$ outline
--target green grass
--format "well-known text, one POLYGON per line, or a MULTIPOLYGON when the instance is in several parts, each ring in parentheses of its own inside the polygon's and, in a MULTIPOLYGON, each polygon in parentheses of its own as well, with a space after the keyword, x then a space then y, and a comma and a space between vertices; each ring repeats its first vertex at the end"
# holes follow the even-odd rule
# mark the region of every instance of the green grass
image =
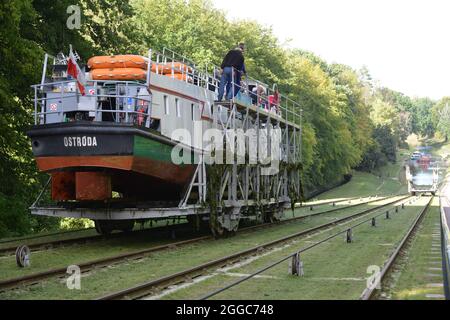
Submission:
POLYGON ((403 193, 407 192, 404 176, 403 165, 404 160, 409 157, 409 152, 405 150, 400 150, 397 155, 398 163, 390 163, 376 170, 374 174, 356 171, 353 174, 352 180, 343 186, 334 189, 320 195, 317 198, 321 200, 337 198, 354 197, 364 197, 376 195, 386 195, 403 193))
MULTIPOLYGON (((254 278, 216 296, 215 299, 325 299, 358 299, 366 286, 367 268, 372 265, 382 266, 385 261, 417 215, 420 207, 425 204, 426 199, 422 199, 406 209, 394 214, 390 220, 378 219, 378 225, 375 229, 368 223, 354 230, 354 241, 351 245, 346 243, 343 235, 318 246, 313 249, 302 254, 304 265, 305 277, 296 277, 288 274, 288 262, 283 263, 261 274, 269 278, 254 278)), ((239 278, 239 274, 249 274, 302 248, 331 234, 336 233, 336 229, 311 238, 295 242, 289 247, 269 254, 247 265, 230 270, 228 274, 222 274, 193 285, 164 297, 168 299, 187 299, 198 298, 239 278)), ((346 230, 342 226, 340 230, 346 230)))
POLYGON ((341 198, 358 196, 360 197, 364 197, 376 195, 385 195, 403 193, 407 191, 406 186, 401 184, 399 181, 390 179, 384 179, 368 173, 360 172, 355 172, 351 181, 344 185, 320 195, 318 198, 322 200, 327 199, 341 198))
MULTIPOLYGON (((67 290, 63 281, 53 279, 31 287, 0 293, 0 299, 88 299, 97 297, 112 291, 118 290, 188 268, 204 262, 276 239, 289 234, 310 228, 317 225, 329 222, 334 219, 362 210, 364 206, 357 208, 349 209, 339 212, 307 219, 293 223, 268 228, 263 231, 242 233, 231 238, 212 241, 207 241, 154 254, 141 260, 120 264, 112 267, 95 270, 82 278, 82 290, 78 291, 67 290)), ((51 258, 52 252, 43 252, 38 266, 38 261, 34 260, 32 268, 37 271, 47 266, 53 266, 57 259, 59 265, 68 265, 74 262, 73 256, 80 255, 86 256, 87 254, 94 255, 94 247, 90 251, 85 246, 77 248, 66 248, 72 250, 59 252, 59 257, 51 258)), ((0 260, 0 269, 9 276, 18 275, 25 271, 15 269, 13 259, 0 260)), ((102 249, 110 254, 114 250, 110 244, 102 249)), ((103 251, 98 250, 97 254, 103 251)))
POLYGON ((422 300, 427 299, 426 294, 439 294, 444 295, 443 288, 429 288, 426 284, 433 283, 443 282, 441 271, 430 271, 429 268, 441 268, 442 262, 440 254, 431 257, 432 239, 432 233, 439 233, 440 213, 438 199, 435 199, 433 206, 423 221, 422 225, 419 232, 414 239, 406 256, 403 257, 401 263, 396 266, 396 270, 390 282, 393 287, 391 290, 386 290, 388 295, 391 295, 393 299, 422 300), (430 277, 430 274, 440 274, 442 277, 430 277))

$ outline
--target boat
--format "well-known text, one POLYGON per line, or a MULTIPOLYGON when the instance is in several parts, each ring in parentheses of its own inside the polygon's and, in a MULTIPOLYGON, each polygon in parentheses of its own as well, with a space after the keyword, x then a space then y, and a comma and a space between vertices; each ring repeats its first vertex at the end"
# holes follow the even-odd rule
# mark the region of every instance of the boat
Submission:
MULTIPOLYGON (((62 54, 52 60, 52 78, 45 78, 50 57, 45 55, 42 83, 33 86, 35 97, 34 125, 27 133, 31 141, 32 149, 39 171, 49 173, 49 186, 53 205, 42 205, 42 192, 31 208, 32 214, 64 217, 87 218, 95 220, 98 232, 107 233, 114 229, 127 230, 138 220, 201 216, 211 221, 213 232, 235 231, 242 216, 258 211, 261 206, 265 206, 264 214, 276 220, 291 202, 299 198, 300 186, 298 167, 301 149, 298 104, 281 95, 277 113, 252 104, 252 85, 264 85, 254 80, 243 84, 238 93, 231 101, 217 102, 218 75, 217 68, 203 70, 182 56, 166 51, 161 53, 150 50, 147 58, 137 55, 123 55, 91 57, 83 71, 84 83, 68 75, 68 59, 62 54), (276 142, 271 135, 279 129, 282 133, 284 145, 274 152, 281 155, 282 170, 274 174, 264 173, 264 165, 248 164, 246 169, 233 160, 231 164, 212 165, 210 143, 199 142, 197 135, 216 129, 225 149, 230 143, 228 133, 233 128, 251 129, 264 135, 253 143, 246 136, 245 145, 251 150, 261 150, 276 142)), ((244 158, 249 158, 247 150, 244 158)))

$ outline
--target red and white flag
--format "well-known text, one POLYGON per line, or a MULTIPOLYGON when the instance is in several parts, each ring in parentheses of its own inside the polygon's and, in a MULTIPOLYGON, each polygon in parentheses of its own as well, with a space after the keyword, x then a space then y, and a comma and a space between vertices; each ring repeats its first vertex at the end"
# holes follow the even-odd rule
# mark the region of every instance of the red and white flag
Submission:
POLYGON ((70 47, 70 51, 68 59, 67 69, 67 73, 77 80, 77 85, 80 92, 84 97, 85 94, 85 89, 86 81, 84 73, 78 65, 75 57, 72 50, 72 47, 70 47))

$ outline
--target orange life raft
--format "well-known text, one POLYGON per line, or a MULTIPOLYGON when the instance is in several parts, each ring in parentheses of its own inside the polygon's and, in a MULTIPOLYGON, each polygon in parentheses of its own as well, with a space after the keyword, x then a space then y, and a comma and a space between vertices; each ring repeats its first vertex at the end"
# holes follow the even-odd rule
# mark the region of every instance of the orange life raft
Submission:
POLYGON ((138 68, 111 68, 109 69, 95 69, 91 71, 91 75, 93 80, 145 80, 147 75, 146 70, 138 68))
POLYGON ((100 69, 121 68, 136 68, 147 69, 148 63, 147 59, 142 56, 136 55, 114 55, 110 56, 97 56, 93 57, 88 60, 88 67, 91 69, 100 69))
MULTIPOLYGON (((91 70, 92 80, 145 80, 148 66, 148 59, 142 56, 136 55, 113 55, 111 56, 97 56, 93 57, 88 60, 88 66, 91 70)), ((185 64, 180 62, 167 62, 169 63, 162 64, 152 63, 151 72, 156 73, 163 74, 168 76, 172 76, 179 80, 192 82, 192 78, 186 75, 193 73, 193 69, 185 64)))

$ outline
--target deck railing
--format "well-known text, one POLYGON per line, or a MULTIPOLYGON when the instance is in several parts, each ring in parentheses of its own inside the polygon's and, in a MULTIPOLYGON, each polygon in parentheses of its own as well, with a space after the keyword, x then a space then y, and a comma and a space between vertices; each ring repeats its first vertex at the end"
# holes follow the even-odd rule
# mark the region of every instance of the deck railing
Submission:
MULTIPOLYGON (((217 92, 219 88, 221 75, 221 68, 211 63, 207 64, 203 67, 196 64, 191 60, 169 49, 164 48, 162 53, 150 49, 149 54, 150 63, 155 65, 156 73, 163 74, 170 77, 175 78, 176 74, 180 74, 183 81, 217 92), (177 63, 182 63, 188 67, 182 68, 177 67, 177 63), (166 72, 167 68, 172 71, 168 73, 166 72)), ((268 111, 296 124, 301 126, 302 110, 299 103, 278 92, 278 103, 274 106, 276 111, 272 110, 269 97, 275 95, 276 89, 258 80, 245 75, 239 85, 236 85, 236 75, 241 72, 233 68, 232 84, 231 86, 232 90, 233 102, 235 102, 235 96, 239 94, 236 90, 251 98, 255 98, 259 107, 266 106, 268 111), (257 90, 256 95, 249 90, 251 85, 262 88, 264 90, 257 90)))
MULTIPOLYGON (((120 94, 119 90, 115 90, 115 94, 108 94, 100 93, 98 89, 107 85, 119 87, 124 85, 127 89, 130 85, 141 88, 148 88, 152 80, 151 75, 154 73, 174 78, 217 93, 220 83, 220 68, 212 64, 207 64, 202 68, 189 59, 165 47, 162 53, 149 49, 148 54, 148 60, 147 75, 145 83, 137 81, 93 80, 88 82, 89 87, 94 91, 86 96, 95 99, 95 121, 101 121, 103 113, 114 114, 114 122, 139 123, 143 122, 146 127, 150 126, 150 115, 152 104, 151 95, 138 97, 120 94), (148 106, 145 114, 135 108, 121 110, 117 108, 113 110, 103 109, 98 102, 102 99, 110 99, 113 98, 120 102, 120 99, 134 99, 133 101, 144 101, 148 106)), ((302 110, 299 104, 283 94, 278 94, 278 101, 274 104, 268 97, 276 95, 276 90, 257 80, 247 76, 237 86, 236 75, 240 71, 233 69, 232 84, 232 101, 235 102, 241 96, 247 97, 256 105, 274 116, 301 126, 302 110), (262 90, 251 91, 249 86, 255 86, 262 90)), ((60 122, 64 122, 64 104, 70 98, 83 99, 77 89, 74 80, 47 82, 43 80, 41 84, 32 86, 34 93, 35 124, 45 123, 47 115, 58 114, 60 122), (48 104, 49 98, 45 96, 45 92, 56 92, 52 90, 48 91, 49 88, 59 88, 61 108, 56 111, 51 110, 48 104)), ((43 75, 46 73, 46 56, 43 75)))
POLYGON ((151 109, 151 95, 147 94, 133 95, 124 94, 132 87, 140 90, 148 88, 145 84, 135 81, 114 81, 96 80, 88 81, 86 88, 86 95, 82 96, 79 91, 74 80, 46 82, 42 84, 32 86, 34 93, 34 121, 35 125, 48 123, 46 119, 51 115, 56 115, 60 122, 65 122, 69 120, 66 117, 67 107, 73 107, 74 98, 77 104, 84 101, 87 103, 89 98, 95 100, 89 102, 95 108, 74 110, 72 112, 89 112, 94 114, 94 121, 102 121, 103 115, 108 114, 112 115, 113 122, 144 125, 149 128, 151 109), (101 101, 110 101, 115 98, 115 105, 126 105, 131 107, 124 108, 104 109, 101 101), (109 92, 102 89, 106 87, 110 88, 109 92), (147 106, 143 108, 139 112, 139 106, 147 106), (49 96, 48 93, 55 93, 56 95, 49 96), (125 103, 131 101, 131 105, 125 103), (55 104, 54 108, 51 104, 55 104))

